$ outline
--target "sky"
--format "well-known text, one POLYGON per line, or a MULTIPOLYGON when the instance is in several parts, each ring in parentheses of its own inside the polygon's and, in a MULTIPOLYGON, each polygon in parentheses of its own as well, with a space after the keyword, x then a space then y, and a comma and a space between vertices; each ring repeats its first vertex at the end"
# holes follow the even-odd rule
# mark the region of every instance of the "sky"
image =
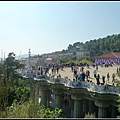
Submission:
POLYGON ((68 48, 69 44, 73 44, 76 42, 81 42, 85 43, 87 41, 106 37, 109 35, 120 34, 120 1, 89 1, 64 1, 66 2, 60 1, 54 1, 56 2, 50 1, 51 2, 45 1, 8 1, 0 1, 0 50, 1 48, 0 54, 0 58, 4 56, 4 54, 6 58, 10 52, 14 52, 18 56, 24 54, 28 54, 29 48, 31 49, 31 54, 38 54, 40 55, 45 53, 49 53, 57 51, 61 51, 68 48))

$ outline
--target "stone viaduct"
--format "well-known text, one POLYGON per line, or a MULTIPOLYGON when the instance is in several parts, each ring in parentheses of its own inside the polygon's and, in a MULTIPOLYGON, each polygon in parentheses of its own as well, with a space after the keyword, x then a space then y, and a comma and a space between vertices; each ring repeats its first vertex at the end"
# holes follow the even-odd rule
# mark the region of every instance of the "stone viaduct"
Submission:
POLYGON ((69 100, 69 104, 68 106, 70 111, 69 113, 69 117, 72 118, 84 118, 85 114, 89 113, 94 113, 96 118, 117 118, 118 114, 119 116, 118 109, 118 101, 120 92, 120 88, 118 87, 108 85, 106 86, 98 86, 94 83, 93 82, 81 81, 77 81, 75 82, 68 79, 58 78, 52 78, 40 79, 38 75, 36 78, 33 78, 29 76, 30 77, 24 77, 24 79, 26 83, 30 88, 30 97, 34 99, 37 102, 44 105, 47 109, 47 107, 59 108, 63 109, 62 103, 63 105, 63 100, 65 97, 69 100), (53 106, 51 106, 51 99, 53 99, 53 104, 52 102, 53 106))

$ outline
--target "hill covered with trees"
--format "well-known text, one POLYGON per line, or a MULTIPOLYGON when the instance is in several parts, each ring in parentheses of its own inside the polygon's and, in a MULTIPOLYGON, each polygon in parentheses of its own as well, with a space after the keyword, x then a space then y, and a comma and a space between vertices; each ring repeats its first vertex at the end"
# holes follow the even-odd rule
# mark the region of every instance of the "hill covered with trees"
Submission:
POLYGON ((75 54, 78 49, 80 49, 81 46, 83 46, 85 50, 90 51, 91 60, 95 59, 96 57, 101 55, 104 54, 111 52, 120 52, 120 34, 114 34, 110 36, 109 35, 106 37, 92 40, 88 41, 84 42, 86 43, 80 42, 79 41, 73 44, 74 45, 70 44, 69 44, 68 48, 66 50, 62 50, 62 53, 66 53, 70 52, 75 54))

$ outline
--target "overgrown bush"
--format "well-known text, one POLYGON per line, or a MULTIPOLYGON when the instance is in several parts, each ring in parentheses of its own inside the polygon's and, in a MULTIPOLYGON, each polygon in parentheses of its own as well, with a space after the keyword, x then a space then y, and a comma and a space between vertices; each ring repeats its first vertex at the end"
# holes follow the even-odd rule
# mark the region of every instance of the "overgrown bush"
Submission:
POLYGON ((18 100, 14 100, 13 104, 11 105, 13 106, 8 107, 6 111, 0 113, 1 116, 0 117, 3 118, 61 118, 61 114, 62 110, 57 108, 53 109, 55 110, 50 110, 50 108, 44 109, 46 108, 42 105, 41 107, 39 104, 35 104, 30 101, 31 102, 26 101, 28 102, 23 102, 25 103, 18 105, 20 104, 16 101, 18 100))
POLYGON ((118 71, 117 74, 120 78, 120 71, 118 71))

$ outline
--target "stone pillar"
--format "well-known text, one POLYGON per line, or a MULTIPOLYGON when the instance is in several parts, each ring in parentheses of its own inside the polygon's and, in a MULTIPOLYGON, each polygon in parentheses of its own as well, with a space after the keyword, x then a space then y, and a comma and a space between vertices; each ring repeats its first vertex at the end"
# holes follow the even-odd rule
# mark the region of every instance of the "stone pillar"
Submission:
POLYGON ((41 101, 40 105, 44 105, 46 109, 47 107, 47 90, 41 90, 42 96, 41 97, 41 101))
POLYGON ((108 113, 109 103, 108 105, 109 102, 105 100, 98 99, 95 101, 95 105, 98 106, 98 118, 107 118, 108 117, 108 113))
POLYGON ((62 95, 64 85, 62 84, 57 83, 52 85, 53 92, 55 95, 55 108, 60 108, 61 110, 62 106, 62 99, 63 95, 62 97, 63 93, 62 95))
POLYGON ((46 80, 41 80, 37 81, 36 79, 37 83, 37 86, 38 84, 40 89, 39 90, 39 97, 41 98, 40 105, 44 105, 46 109, 47 107, 47 102, 48 96, 47 95, 48 85, 49 85, 46 80))
MULTIPOLYGON (((83 116, 83 102, 82 98, 83 94, 73 93, 71 93, 71 97, 74 101, 74 111, 73 118, 82 118, 83 116)), ((73 90, 73 92, 74 92, 74 91, 73 90)))
POLYGON ((82 118, 82 100, 74 100, 74 116, 72 117, 77 118, 82 118))
POLYGON ((68 95, 68 107, 71 107, 71 95, 68 95))
POLYGON ((98 106, 95 105, 95 118, 98 118, 98 106))
POLYGON ((30 100, 32 100, 33 96, 33 91, 34 87, 33 89, 32 85, 30 85, 30 100))
POLYGON ((62 108, 62 94, 55 94, 56 96, 55 107, 58 108, 62 108))
POLYGON ((47 108, 50 108, 50 103, 52 90, 49 90, 48 88, 47 93, 47 108))
POLYGON ((35 105, 36 102, 36 97, 38 96, 35 96, 36 88, 36 81, 34 81, 32 87, 33 91, 31 92, 33 92, 32 99, 35 105))
POLYGON ((73 118, 74 112, 74 100, 72 98, 70 103, 71 107, 71 118, 73 118))
POLYGON ((50 104, 50 108, 55 108, 55 95, 52 90, 51 96, 51 100, 50 98, 51 103, 50 104))
POLYGON ((87 108, 89 108, 88 112, 91 114, 92 113, 93 114, 95 110, 95 105, 93 101, 91 100, 88 101, 89 107, 87 108))
POLYGON ((83 99, 83 109, 84 117, 86 113, 87 115, 89 108, 88 100, 87 99, 83 99))
POLYGON ((117 107, 113 106, 111 106, 111 118, 117 118, 117 107))
POLYGON ((98 112, 98 118, 107 118, 108 108, 104 107, 100 107, 99 105, 98 112))
POLYGON ((39 101, 39 86, 36 86, 35 89, 35 102, 38 103, 39 101))

